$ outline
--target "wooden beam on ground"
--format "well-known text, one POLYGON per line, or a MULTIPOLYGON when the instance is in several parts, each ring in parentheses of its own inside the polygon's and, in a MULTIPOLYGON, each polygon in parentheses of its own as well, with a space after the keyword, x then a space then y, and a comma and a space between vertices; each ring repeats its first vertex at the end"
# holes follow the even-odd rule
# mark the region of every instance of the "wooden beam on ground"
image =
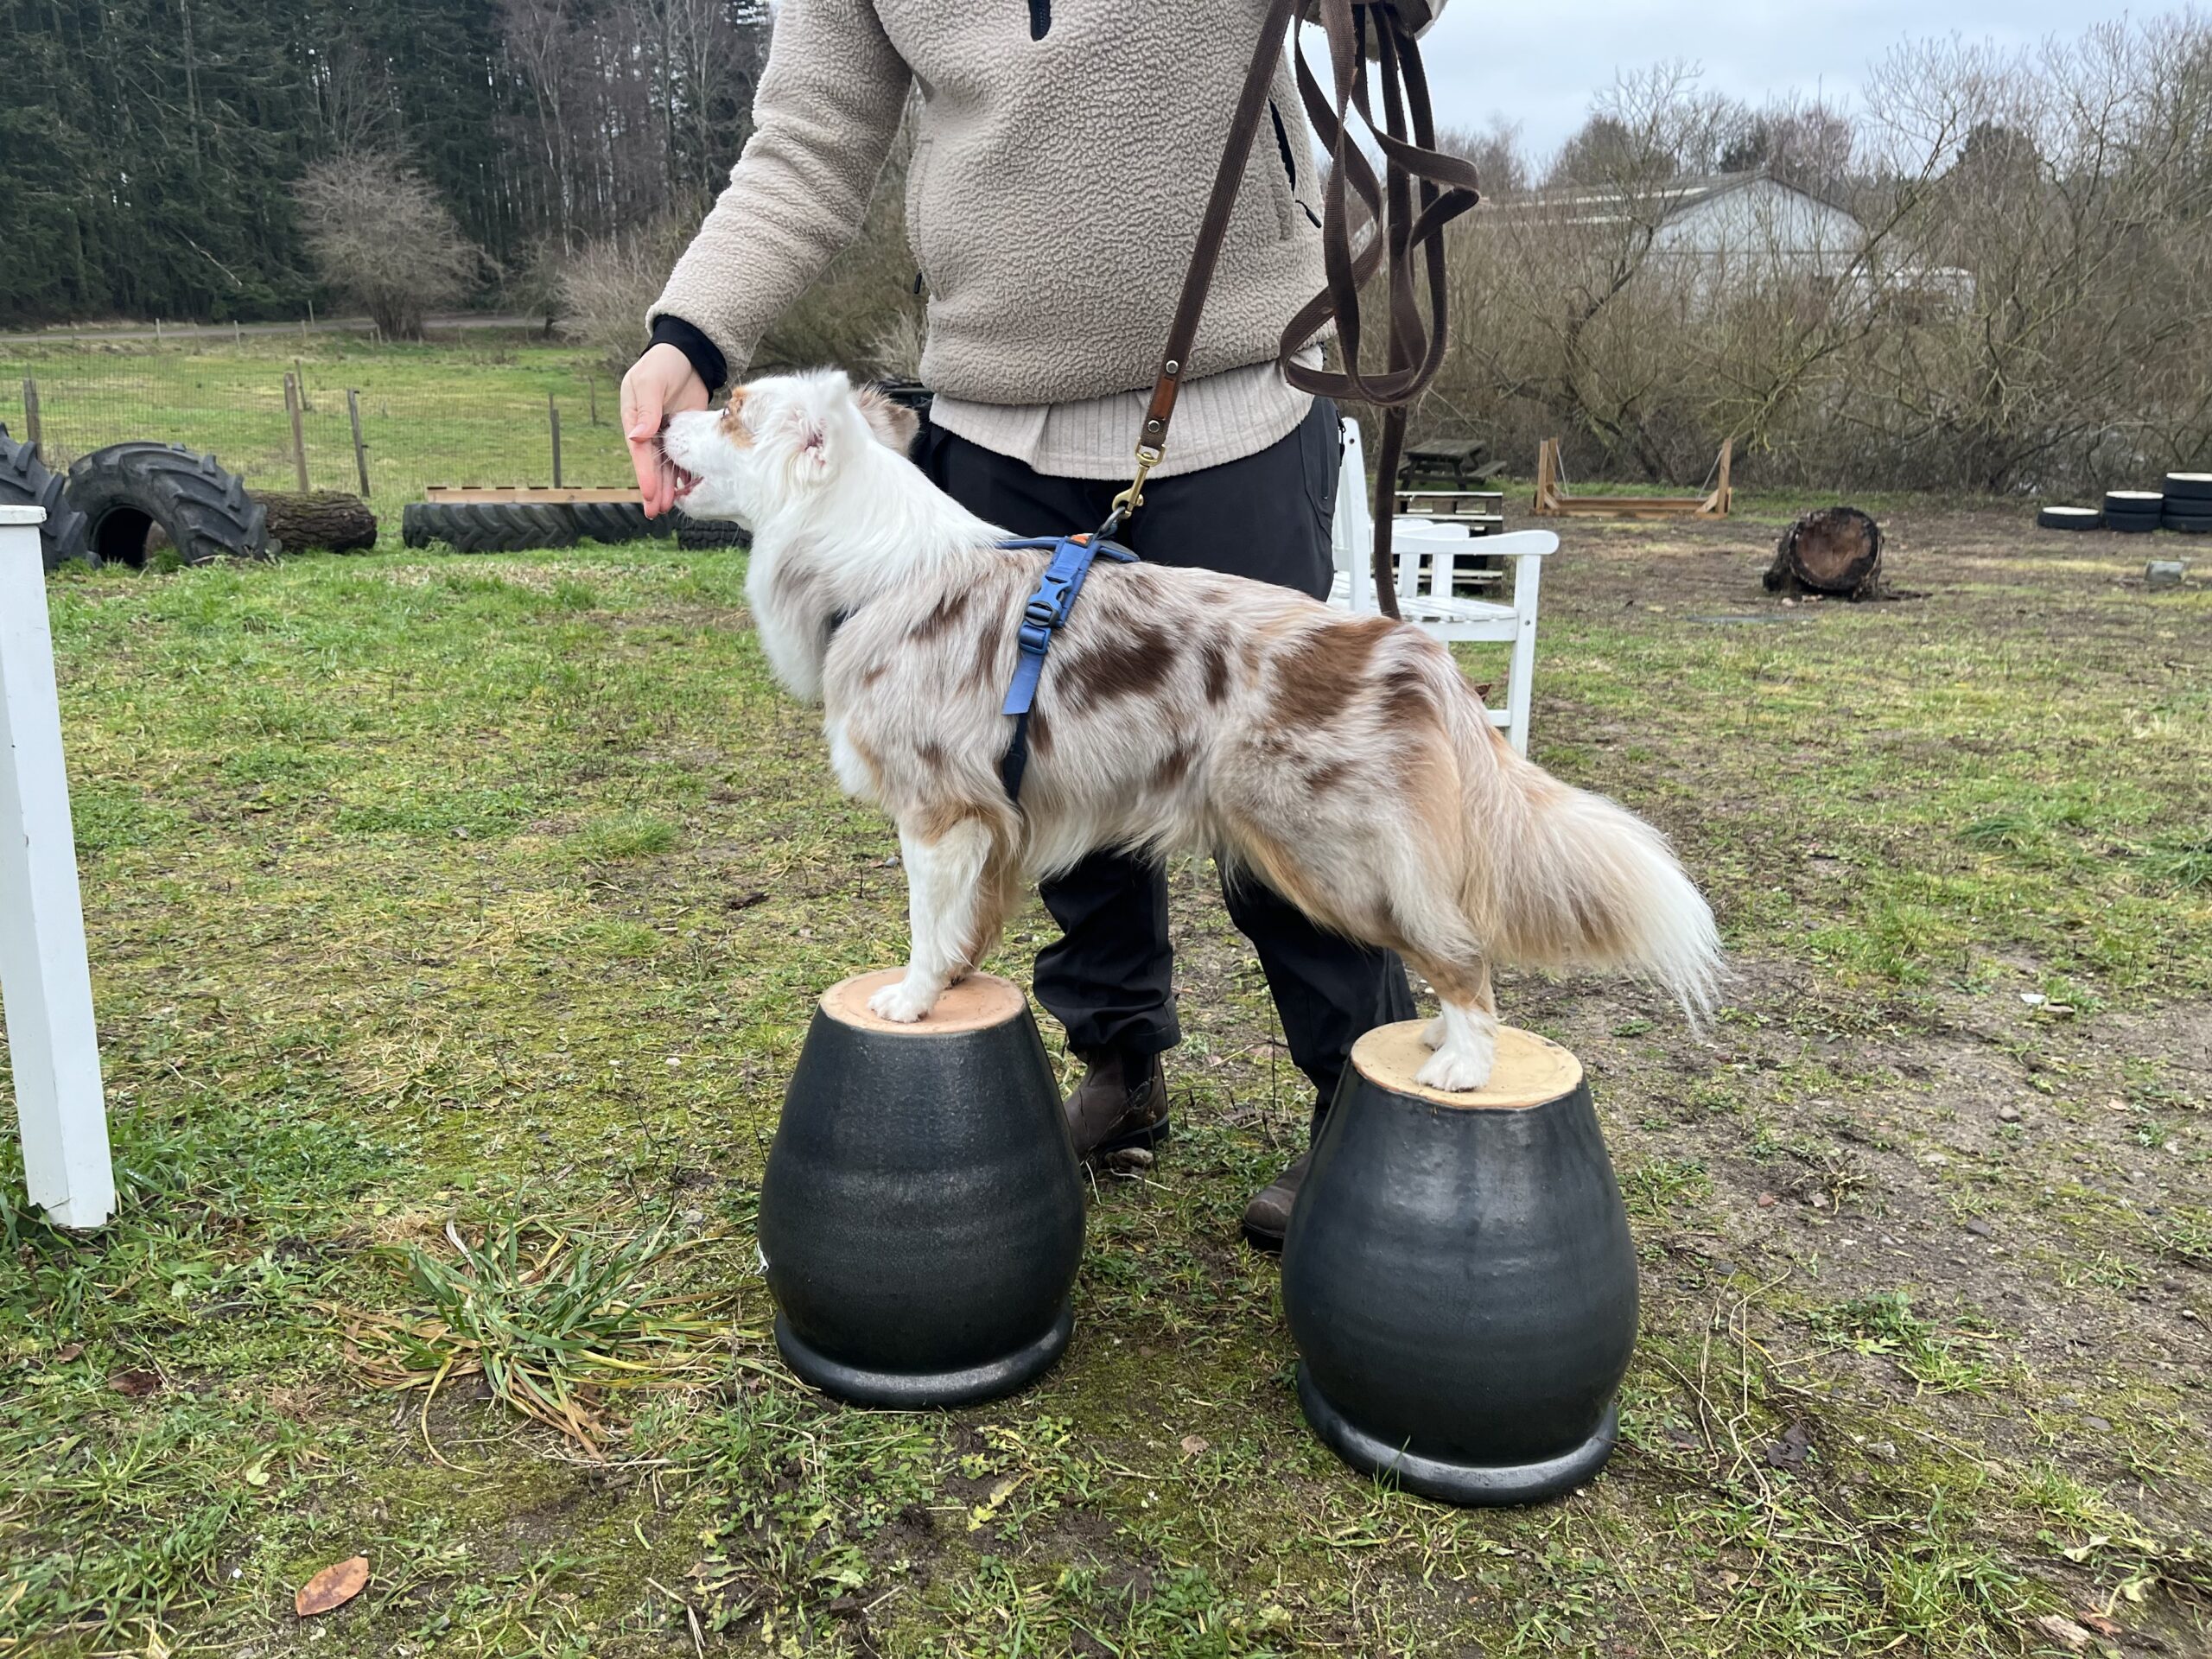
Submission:
POLYGON ((61 739, 39 527, 45 515, 35 506, 0 505, 0 988, 15 1084, 28 1197, 58 1227, 97 1227, 112 1216, 115 1193, 61 739))

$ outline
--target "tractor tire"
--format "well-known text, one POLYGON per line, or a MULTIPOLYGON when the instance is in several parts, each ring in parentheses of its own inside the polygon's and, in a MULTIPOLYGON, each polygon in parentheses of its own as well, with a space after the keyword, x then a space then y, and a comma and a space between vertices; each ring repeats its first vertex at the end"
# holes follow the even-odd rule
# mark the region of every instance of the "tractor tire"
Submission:
POLYGON ((676 529, 677 548, 687 550, 702 550, 728 548, 750 548, 752 533, 736 521, 693 518, 678 515, 676 529))
POLYGON ((91 550, 86 518, 67 501, 64 478, 45 467, 34 445, 16 442, 0 424, 0 505, 39 506, 45 510, 46 518, 40 530, 43 568, 50 572, 70 562, 95 567, 99 561, 91 550))
POLYGON ((2070 531, 2094 531, 2102 526, 2102 516, 2095 508, 2062 506, 2046 506, 2038 512, 2037 523, 2042 528, 2070 531))
POLYGON ((2190 504, 2183 510, 2190 516, 2212 515, 2212 473, 2170 473, 2164 477, 2164 486, 2170 511, 2176 502, 2190 504))
POLYGON ((627 543, 669 534, 665 520, 647 520, 642 504, 625 502, 578 502, 570 507, 580 538, 607 543, 627 543))
MULTIPOLYGON (((2212 512, 2199 513, 2174 512, 2170 499, 2169 509, 2161 519, 2161 528, 2174 532, 2194 535, 2212 534, 2212 512)), ((2208 499, 2201 505, 2212 509, 2212 499, 2208 499)))
POLYGON ((69 502, 86 517, 90 548, 101 561, 142 568, 146 564, 149 534, 157 528, 165 534, 179 562, 193 565, 225 556, 259 559, 270 557, 265 510, 248 495, 240 479, 221 467, 215 458, 178 445, 130 441, 79 457, 69 468, 65 486, 69 502))
POLYGON ((435 502, 408 504, 403 511, 402 540, 406 547, 421 548, 440 541, 463 553, 492 553, 571 547, 579 537, 574 509, 564 504, 520 502, 435 502))
POLYGON ((2107 513, 2104 517, 2104 528, 2110 531, 2126 534, 2146 534, 2157 532, 2163 526, 2161 515, 2145 515, 2138 513, 2120 514, 2107 513))

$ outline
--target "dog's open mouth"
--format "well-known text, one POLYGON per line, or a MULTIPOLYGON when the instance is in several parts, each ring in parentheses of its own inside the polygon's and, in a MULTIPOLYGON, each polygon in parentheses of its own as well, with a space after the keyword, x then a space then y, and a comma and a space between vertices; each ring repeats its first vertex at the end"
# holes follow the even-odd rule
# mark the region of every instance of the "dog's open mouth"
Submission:
POLYGON ((678 464, 667 452, 664 433, 660 446, 661 459, 672 474, 675 485, 673 500, 681 501, 695 489, 700 481, 697 476, 678 464))

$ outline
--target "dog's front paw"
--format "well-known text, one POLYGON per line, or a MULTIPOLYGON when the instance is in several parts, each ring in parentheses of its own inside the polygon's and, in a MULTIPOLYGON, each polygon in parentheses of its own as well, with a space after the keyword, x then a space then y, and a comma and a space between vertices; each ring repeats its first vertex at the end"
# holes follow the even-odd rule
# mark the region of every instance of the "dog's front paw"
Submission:
POLYGON ((1420 1035, 1420 1039, 1424 1046, 1432 1050, 1441 1048, 1446 1039, 1446 1029, 1444 1019, 1440 1014, 1428 1020, 1420 1035))
POLYGON ((886 987, 869 998, 869 1010, 880 1018, 897 1023, 912 1023, 925 1017, 933 1007, 940 992, 918 987, 912 979, 906 979, 886 987))
POLYGON ((1442 1046, 1415 1073, 1415 1081, 1425 1087, 1449 1092, 1465 1092, 1482 1089, 1487 1083, 1494 1065, 1494 1053, 1478 1053, 1442 1046))

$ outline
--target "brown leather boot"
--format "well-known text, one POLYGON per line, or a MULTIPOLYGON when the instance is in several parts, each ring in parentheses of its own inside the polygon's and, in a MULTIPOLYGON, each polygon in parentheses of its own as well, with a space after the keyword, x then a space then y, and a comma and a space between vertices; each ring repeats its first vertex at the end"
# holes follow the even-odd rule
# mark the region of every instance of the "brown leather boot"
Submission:
POLYGON ((1243 1217, 1242 1230, 1247 1242, 1254 1249, 1268 1254, 1281 1254, 1294 1203, 1310 1163, 1311 1152, 1303 1154, 1249 1201, 1243 1217))
POLYGON ((1116 1052, 1091 1058, 1085 1076, 1065 1101, 1065 1110, 1077 1156, 1086 1158, 1135 1148, 1148 1148, 1166 1139, 1170 1130, 1168 1097, 1160 1057, 1127 1057, 1116 1052))

